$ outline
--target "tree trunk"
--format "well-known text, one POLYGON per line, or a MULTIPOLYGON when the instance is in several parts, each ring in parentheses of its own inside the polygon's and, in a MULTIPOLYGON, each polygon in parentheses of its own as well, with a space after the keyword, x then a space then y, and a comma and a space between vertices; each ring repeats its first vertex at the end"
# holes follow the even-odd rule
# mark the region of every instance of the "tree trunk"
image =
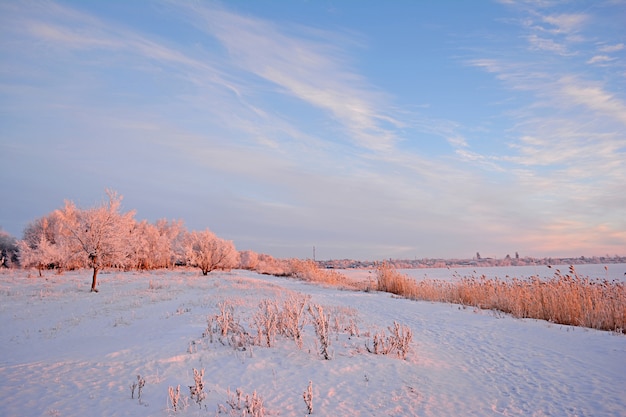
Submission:
POLYGON ((98 289, 96 288, 97 284, 97 280, 98 268, 94 266, 93 271, 92 284, 91 288, 91 292, 98 292, 98 289))

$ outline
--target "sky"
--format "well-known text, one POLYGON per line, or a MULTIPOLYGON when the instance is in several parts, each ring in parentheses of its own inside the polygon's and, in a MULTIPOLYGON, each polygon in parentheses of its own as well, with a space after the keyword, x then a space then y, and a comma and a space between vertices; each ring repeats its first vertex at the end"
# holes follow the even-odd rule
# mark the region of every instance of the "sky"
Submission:
POLYGON ((136 210, 137 220, 181 219, 189 230, 209 229, 238 248, 281 257, 312 257, 315 246, 316 259, 457 258, 513 256, 600 256, 626 253, 626 0, 561 1, 541 0, 457 1, 185 1, 34 1, 0 1, 0 228, 19 238, 27 224, 72 201, 84 209, 102 202, 107 188, 124 195, 123 210, 136 210))

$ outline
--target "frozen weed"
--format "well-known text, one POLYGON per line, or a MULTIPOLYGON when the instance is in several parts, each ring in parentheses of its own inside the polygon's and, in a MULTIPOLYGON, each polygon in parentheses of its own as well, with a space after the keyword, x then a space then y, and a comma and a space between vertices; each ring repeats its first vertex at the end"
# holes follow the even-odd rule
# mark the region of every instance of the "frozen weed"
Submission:
POLYGON ((194 386, 189 386, 191 399, 196 401, 196 403, 202 408, 202 401, 206 398, 206 394, 204 391, 204 383, 203 379, 204 373, 204 369, 199 371, 193 368, 194 378, 194 386))
POLYGON ((252 345, 254 342, 247 331, 239 323, 234 316, 234 308, 232 302, 228 301, 218 303, 220 312, 213 316, 209 316, 207 327, 202 336, 208 337, 212 344, 214 334, 218 334, 218 339, 223 345, 228 344, 237 349, 245 350, 247 346, 252 345))
POLYGON ((220 404, 218 407, 218 414, 226 414, 233 417, 265 417, 265 410, 262 398, 254 391, 252 395, 244 394, 242 390, 239 387, 234 394, 229 389, 227 392, 228 396, 227 405, 231 408, 229 409, 220 404))
POLYGON ((176 412, 179 410, 180 396, 180 385, 178 385, 175 390, 172 386, 169 386, 168 390, 169 398, 169 405, 174 412, 176 412))
POLYGON ((330 320, 330 316, 325 313, 322 306, 316 304, 312 305, 309 305, 308 309, 313 319, 313 323, 317 337, 320 342, 320 355, 326 360, 330 360, 331 356, 329 351, 330 343, 329 324, 330 320))
POLYGON ((279 317, 280 315, 278 306, 276 302, 268 299, 263 299, 259 305, 259 309, 255 315, 253 321, 257 329, 258 339, 259 345, 263 339, 267 347, 271 347, 278 331, 279 317))
MULTIPOLYGON (((217 327, 217 329, 222 337, 226 336, 230 331, 234 330, 235 326, 234 313, 234 307, 228 301, 224 301, 217 304, 220 311, 217 315, 213 316, 212 319, 217 327)), ((208 323, 211 324, 211 318, 208 323)))
POLYGON ((141 375, 137 375, 137 381, 135 381, 131 384, 129 385, 131 392, 131 399, 134 399, 135 390, 137 389, 138 398, 141 402, 141 397, 143 388, 145 385, 145 380, 141 375))
POLYGON ((372 348, 366 341, 366 348, 368 352, 376 354, 388 355, 389 354, 395 353, 398 358, 405 359, 409 352, 412 339, 412 330, 407 326, 401 325, 394 321, 393 326, 387 327, 391 334, 387 336, 384 330, 374 334, 373 339, 372 348))
POLYGON ((307 414, 310 414, 309 415, 313 413, 313 398, 312 381, 309 381, 309 383, 306 391, 303 392, 303 397, 305 404, 307 408, 307 414))
POLYGON ((292 295, 283 302, 283 307, 279 317, 279 332, 286 337, 293 339, 299 349, 302 349, 303 341, 303 329, 306 323, 305 309, 310 298, 308 295, 292 295))

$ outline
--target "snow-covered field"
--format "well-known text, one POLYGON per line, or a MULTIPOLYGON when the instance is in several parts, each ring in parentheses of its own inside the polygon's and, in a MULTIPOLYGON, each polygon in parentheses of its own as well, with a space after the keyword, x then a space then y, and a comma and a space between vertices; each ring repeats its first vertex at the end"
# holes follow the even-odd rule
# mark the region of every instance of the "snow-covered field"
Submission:
POLYGON ((254 390, 262 400, 265 416, 304 416, 308 410, 302 395, 312 381, 314 416, 626 416, 626 335, 551 324, 543 321, 514 319, 501 314, 453 305, 402 300, 385 293, 348 291, 249 272, 211 273, 207 278, 194 270, 139 273, 101 273, 99 294, 89 293, 90 271, 30 277, 23 271, 0 272, 0 416, 196 416, 245 415, 232 400, 236 389, 252 396, 254 390), (305 326, 302 350, 290 339, 278 337, 273 347, 251 346, 237 348, 205 335, 208 317, 220 313, 219 304, 227 300, 233 306, 235 320, 255 334, 251 321, 262 299, 282 299, 294 294, 307 294, 331 316, 331 331, 330 361, 319 356, 320 343, 310 322, 305 326), (396 322, 411 327, 414 336, 407 360, 367 352, 373 335, 396 322), (204 370, 204 400, 199 404, 189 398, 189 386, 194 385, 193 369, 204 370), (181 405, 175 413, 168 399, 168 388, 181 385, 181 405), (139 376, 145 381, 140 400, 136 389, 132 400, 130 387, 139 376), (358 337, 344 330, 348 322, 358 329, 358 337))

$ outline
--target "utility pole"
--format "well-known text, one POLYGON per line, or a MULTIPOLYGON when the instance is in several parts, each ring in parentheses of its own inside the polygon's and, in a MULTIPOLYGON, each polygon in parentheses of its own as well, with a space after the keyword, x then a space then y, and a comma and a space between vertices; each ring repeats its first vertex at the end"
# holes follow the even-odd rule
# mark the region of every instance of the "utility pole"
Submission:
POLYGON ((316 257, 315 249, 316 250, 315 246, 313 246, 313 247, 313 260, 315 263, 316 257))

